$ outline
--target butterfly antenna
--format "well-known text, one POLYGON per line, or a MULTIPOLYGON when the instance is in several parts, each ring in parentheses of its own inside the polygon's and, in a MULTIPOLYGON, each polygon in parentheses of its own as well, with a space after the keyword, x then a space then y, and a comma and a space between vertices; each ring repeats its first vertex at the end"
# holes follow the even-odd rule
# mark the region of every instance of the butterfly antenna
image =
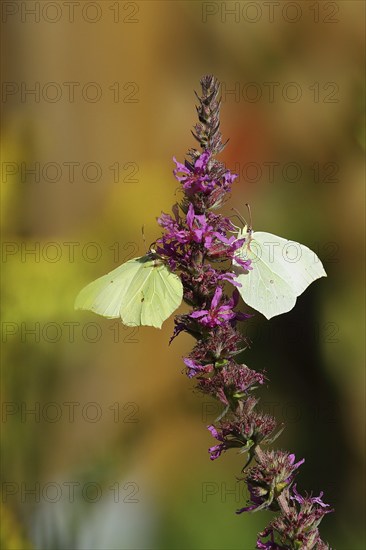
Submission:
POLYGON ((249 217, 250 223, 249 227, 251 230, 253 226, 252 225, 252 221, 251 208, 249 203, 246 203, 246 207, 247 207, 249 213, 249 217))
POLYGON ((142 237, 144 245, 145 250, 145 254, 149 253, 147 251, 146 243, 145 230, 144 225, 143 224, 142 227, 142 237))
POLYGON ((247 223, 245 219, 236 208, 232 208, 232 210, 236 212, 237 216, 241 222, 242 224, 247 225, 247 223))
POLYGON ((157 241, 154 241, 150 244, 149 249, 149 253, 151 252, 155 254, 156 254, 155 248, 156 242, 157 241))

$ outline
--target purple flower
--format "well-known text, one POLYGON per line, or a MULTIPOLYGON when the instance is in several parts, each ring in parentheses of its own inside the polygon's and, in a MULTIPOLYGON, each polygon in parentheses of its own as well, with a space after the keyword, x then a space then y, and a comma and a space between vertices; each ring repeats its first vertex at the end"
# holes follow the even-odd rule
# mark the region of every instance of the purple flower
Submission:
POLYGON ((214 235, 213 227, 207 223, 206 215, 195 215, 193 204, 190 204, 187 214, 186 218, 187 224, 189 231, 186 236, 186 242, 192 241, 198 243, 202 243, 206 249, 210 249, 214 235))
POLYGON ((216 182, 209 177, 211 176, 207 172, 208 162, 211 155, 209 151, 204 151, 195 162, 193 170, 190 164, 185 165, 177 161, 174 156, 173 160, 176 164, 176 168, 173 172, 177 180, 181 183, 183 188, 188 196, 199 193, 209 194, 214 189, 216 182))
POLYGON ((203 337, 198 340, 190 355, 190 357, 200 362, 215 362, 229 359, 243 351, 239 346, 243 339, 242 335, 230 323, 213 328, 203 337))
POLYGON ((234 286, 239 287, 242 285, 237 282, 235 273, 223 271, 218 271, 210 267, 206 267, 205 272, 205 280, 208 285, 213 288, 217 288, 219 281, 227 281, 234 286))
POLYGON ((295 471, 300 465, 304 463, 304 458, 295 464, 295 455, 280 451, 262 451, 260 461, 258 464, 250 469, 245 479, 250 495, 250 500, 252 504, 237 511, 238 514, 249 511, 259 510, 264 508, 277 511, 278 507, 277 499, 286 487, 290 486, 295 476, 295 471))
POLYGON ((221 454, 227 448, 224 441, 223 436, 219 434, 215 427, 211 425, 207 427, 213 437, 222 442, 221 444, 213 446, 209 448, 210 458, 212 460, 214 460, 218 458, 221 454))
POLYGON ((219 285, 216 290, 214 295, 212 299, 210 309, 206 310, 202 310, 194 311, 189 317, 196 319, 203 325, 209 327, 213 327, 221 325, 232 319, 236 318, 236 313, 232 311, 233 304, 229 302, 220 306, 219 304, 223 293, 222 289, 219 285))
POLYGON ((216 239, 214 243, 210 249, 210 258, 220 258, 225 256, 229 259, 234 260, 246 271, 252 269, 251 264, 251 259, 243 260, 237 256, 235 256, 235 252, 242 247, 245 242, 246 238, 238 239, 232 235, 228 238, 223 232, 215 231, 214 235, 216 239))
POLYGON ((181 243, 187 242, 187 238, 186 236, 187 232, 181 227, 179 217, 174 219, 168 214, 162 213, 158 219, 158 223, 166 230, 165 238, 171 240, 175 240, 181 243))
MULTIPOLYGON (((228 260, 233 261, 236 251, 245 243, 245 238, 239 239, 232 235, 227 236, 227 232, 235 230, 233 225, 228 218, 208 212, 207 214, 196 214, 194 204, 188 203, 185 219, 180 218, 177 205, 173 207, 173 217, 163 212, 157 222, 164 228, 165 232, 157 242, 157 252, 167 259, 170 267, 174 270, 178 267, 189 268, 193 263, 198 264, 193 260, 194 254, 193 248, 195 244, 199 245, 201 252, 209 258, 217 261, 228 260)), ((236 286, 240 286, 232 272, 223 272, 220 280, 228 280, 236 286)), ((240 260, 243 269, 251 269, 249 260, 244 261, 240 260)), ((205 268, 201 261, 201 269, 205 268)), ((207 269, 212 269, 207 263, 207 269)))
POLYGON ((187 374, 189 378, 191 378, 195 376, 199 373, 203 374, 204 373, 208 373, 212 371, 213 370, 213 366, 212 364, 204 365, 200 364, 199 362, 189 358, 183 358, 183 360, 188 370, 187 374))
POLYGON ((262 550, 290 550, 288 546, 286 546, 280 545, 275 542, 273 538, 272 539, 264 543, 259 539, 257 541, 256 548, 262 550))
POLYGON ((322 491, 318 497, 306 496, 308 497, 303 497, 297 492, 296 483, 292 488, 292 490, 294 494, 294 496, 290 496, 291 500, 295 501, 301 505, 303 505, 307 502, 309 502, 312 504, 316 504, 323 508, 329 507, 329 504, 327 504, 323 503, 321 499, 324 493, 322 491))
POLYGON ((211 433, 221 443, 210 448, 209 451, 211 460, 215 460, 225 451, 230 448, 239 448, 241 452, 248 451, 254 446, 268 437, 273 431, 276 425, 275 419, 271 416, 255 411, 257 400, 252 397, 248 397, 245 402, 241 402, 237 413, 229 420, 222 420, 219 424, 218 430, 213 426, 208 427, 211 433))
POLYGON ((176 165, 176 167, 173 173, 177 180, 181 183, 186 195, 190 197, 200 193, 207 195, 211 194, 216 189, 220 189, 226 193, 230 190, 231 186, 237 175, 231 173, 227 170, 222 173, 217 174, 218 178, 211 172, 210 167, 211 152, 206 149, 195 161, 194 166, 187 162, 183 164, 177 161, 175 157, 173 159, 176 165))
POLYGON ((237 263, 241 266, 244 271, 248 271, 253 269, 253 267, 251 265, 251 260, 249 259, 243 260, 245 259, 239 258, 238 255, 235 259, 236 263, 237 263))
POLYGON ((197 388, 202 392, 213 396, 217 398, 226 406, 234 400, 240 399, 245 395, 255 388, 257 384, 264 384, 264 377, 262 374, 250 369, 245 365, 241 365, 232 360, 227 362, 220 368, 215 369, 211 377, 199 377, 197 388))
POLYGON ((231 299, 226 303, 219 305, 223 294, 222 288, 219 285, 216 289, 210 305, 210 309, 197 310, 190 314, 190 318, 197 319, 199 323, 206 327, 214 328, 212 327, 223 325, 232 320, 244 320, 252 316, 241 312, 234 312, 233 309, 237 304, 239 300, 239 293, 235 288, 231 299))
POLYGON ((198 339, 201 335, 200 328, 195 321, 191 319, 190 315, 177 315, 175 318, 175 326, 173 334, 170 340, 170 344, 181 332, 185 332, 198 339))
POLYGON ((169 215, 163 213, 158 219, 159 224, 165 229, 165 234, 157 241, 158 249, 158 253, 169 258, 170 262, 174 262, 175 265, 190 266, 192 262, 193 247, 195 243, 201 245, 208 251, 211 247, 213 242, 216 238, 214 228, 208 221, 204 214, 196 214, 193 205, 189 203, 185 221, 181 220, 177 214, 174 219, 169 215))
POLYGON ((260 537, 257 542, 257 548, 274 548, 267 544, 274 544, 276 535, 281 542, 286 544, 285 548, 303 548, 307 550, 329 550, 329 546, 321 540, 319 533, 318 527, 324 516, 333 511, 321 499, 323 492, 317 497, 306 496, 304 497, 297 492, 295 484, 292 488, 293 495, 289 497, 287 510, 273 520, 265 530, 259 534, 260 537), (270 537, 270 541, 264 543, 259 539, 270 537))
MULTIPOLYGON (((238 305, 239 301, 239 293, 237 289, 236 288, 233 292, 232 297, 229 301, 229 305, 233 308, 234 308, 238 305)), ((253 317, 253 315, 251 314, 247 314, 243 312, 236 312, 235 319, 239 321, 243 321, 249 318, 253 317)))

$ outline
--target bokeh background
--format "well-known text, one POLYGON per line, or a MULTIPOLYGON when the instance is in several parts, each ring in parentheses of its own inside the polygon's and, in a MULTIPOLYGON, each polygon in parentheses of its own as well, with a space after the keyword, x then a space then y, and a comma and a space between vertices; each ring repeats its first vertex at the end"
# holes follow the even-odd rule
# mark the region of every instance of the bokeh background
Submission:
POLYGON ((230 2, 152 1, 2 2, 2 241, 2 519, 1 542, 3 549, 252 549, 256 533, 270 521, 270 513, 236 516, 234 512, 247 498, 237 480, 243 460, 234 452, 211 463, 206 449, 213 443, 206 427, 218 414, 215 404, 200 398, 182 372, 182 356, 189 351, 194 341, 183 335, 168 346, 174 319, 166 321, 161 331, 150 328, 131 329, 88 313, 72 311, 74 298, 82 286, 145 250, 141 227, 148 245, 160 235, 155 218, 178 200, 172 155, 181 160, 194 141, 189 131, 195 122, 194 93, 203 74, 214 73, 222 83, 222 132, 230 141, 220 159, 240 175, 224 211, 230 216, 233 205, 246 215, 245 202, 251 203, 254 227, 304 243, 318 253, 329 275, 307 289, 292 312, 267 322, 259 313, 242 328, 253 342, 241 359, 252 368, 266 369, 271 383, 261 391, 262 406, 288 426, 276 445, 306 459, 297 483, 302 490, 325 491, 325 500, 337 509, 324 520, 322 532, 333 548, 348 550, 364 549, 363 529, 364 297, 363 291, 364 105, 364 2, 230 2))

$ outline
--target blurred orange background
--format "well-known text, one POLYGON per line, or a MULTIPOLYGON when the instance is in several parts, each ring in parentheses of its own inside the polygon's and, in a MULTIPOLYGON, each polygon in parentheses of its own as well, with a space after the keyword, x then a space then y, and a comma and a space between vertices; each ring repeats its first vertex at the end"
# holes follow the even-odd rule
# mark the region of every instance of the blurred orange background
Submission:
POLYGON ((177 201, 177 183, 172 174, 174 154, 181 162, 194 141, 190 131, 196 121, 194 90, 200 91, 199 80, 203 74, 214 73, 222 83, 221 125, 224 139, 231 138, 220 159, 240 174, 224 212, 230 216, 233 205, 245 214, 245 202, 251 203, 254 227, 306 244, 321 257, 328 275, 307 289, 292 312, 268 321, 258 314, 242 328, 254 341, 242 360, 252 368, 266 369, 271 384, 260 391, 262 405, 288 426, 275 445, 306 459, 297 483, 302 490, 325 491, 325 499, 337 510, 322 523, 322 536, 333 548, 348 550, 364 549, 363 529, 364 297, 364 73, 365 3, 357 1, 317 2, 230 2, 150 1, 128 2, 107 0, 100 2, 2 2, 2 282, 2 549, 252 549, 258 532, 270 521, 270 513, 236 516, 234 511, 246 501, 242 485, 235 482, 243 463, 235 451, 212 463, 206 450, 213 442, 205 427, 219 414, 215 404, 199 397, 183 373, 182 356, 190 351, 194 341, 182 335, 168 347, 174 319, 168 320, 160 331, 149 328, 131 329, 88 313, 72 311, 74 299, 81 286, 145 251, 140 229, 144 225, 147 245, 161 234, 155 218, 177 201))

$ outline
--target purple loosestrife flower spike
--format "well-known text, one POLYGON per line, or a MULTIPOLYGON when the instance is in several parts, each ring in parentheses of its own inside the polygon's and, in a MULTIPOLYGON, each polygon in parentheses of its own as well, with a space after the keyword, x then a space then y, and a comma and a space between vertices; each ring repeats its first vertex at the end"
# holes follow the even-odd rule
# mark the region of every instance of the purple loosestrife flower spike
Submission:
POLYGON ((249 491, 251 504, 237 511, 238 514, 247 511, 257 511, 264 508, 272 510, 279 510, 279 505, 276 499, 280 496, 284 489, 290 485, 294 478, 296 469, 305 462, 303 459, 295 463, 295 456, 282 451, 267 451, 261 453, 261 457, 257 465, 251 468, 248 473, 245 480, 249 491))
MULTIPOLYGON (((214 76, 210 75, 206 75, 201 80, 202 93, 201 97, 196 94, 199 103, 196 108, 198 113, 199 123, 196 124, 192 133, 195 138, 199 143, 202 149, 211 151, 215 155, 222 151, 226 144, 222 144, 222 138, 220 130, 220 110, 221 98, 219 98, 220 88, 220 84, 214 76)), ((196 156, 194 153, 192 159, 196 156)))
MULTIPOLYGON (((220 84, 214 76, 208 75, 201 79, 202 94, 198 98, 197 112, 199 121, 194 127, 193 134, 201 150, 192 147, 183 163, 174 158, 175 167, 173 171, 183 197, 180 203, 173 206, 172 215, 164 213, 157 219, 164 232, 156 242, 156 251, 173 271, 178 271, 182 281, 185 301, 192 310, 175 317, 175 329, 171 341, 182 331, 192 336, 196 342, 191 352, 183 359, 187 376, 196 380, 196 390, 218 401, 224 410, 218 419, 207 427, 216 442, 209 450, 211 460, 217 459, 225 452, 232 448, 247 455, 243 468, 244 476, 240 481, 246 484, 250 501, 236 513, 270 510, 280 514, 258 536, 256 548, 271 550, 323 550, 330 548, 320 539, 319 525, 324 516, 330 512, 329 506, 322 501, 322 497, 301 496, 293 482, 304 459, 296 462, 294 453, 278 450, 263 450, 261 447, 270 445, 283 429, 276 428, 276 420, 258 409, 259 400, 253 394, 257 387, 264 384, 267 379, 264 374, 255 371, 235 359, 250 345, 238 330, 238 323, 246 320, 250 315, 237 310, 239 298, 232 262, 236 251, 245 244, 245 238, 237 239, 237 230, 230 220, 216 211, 226 200, 237 177, 214 157, 224 149, 220 128, 220 84), (254 458, 256 464, 248 467, 254 458)), ((251 270, 250 259, 242 262, 244 270, 251 270)))
POLYGON ((317 497, 307 496, 303 497, 296 491, 296 484, 292 488, 293 495, 290 495, 290 503, 287 512, 275 518, 263 532, 258 535, 257 548, 273 548, 270 546, 266 546, 277 538, 281 543, 286 545, 281 547, 293 549, 315 550, 330 550, 329 545, 322 540, 319 533, 318 526, 324 516, 333 511, 321 499, 322 493, 317 497), (270 537, 270 541, 264 544, 260 539, 270 537))

